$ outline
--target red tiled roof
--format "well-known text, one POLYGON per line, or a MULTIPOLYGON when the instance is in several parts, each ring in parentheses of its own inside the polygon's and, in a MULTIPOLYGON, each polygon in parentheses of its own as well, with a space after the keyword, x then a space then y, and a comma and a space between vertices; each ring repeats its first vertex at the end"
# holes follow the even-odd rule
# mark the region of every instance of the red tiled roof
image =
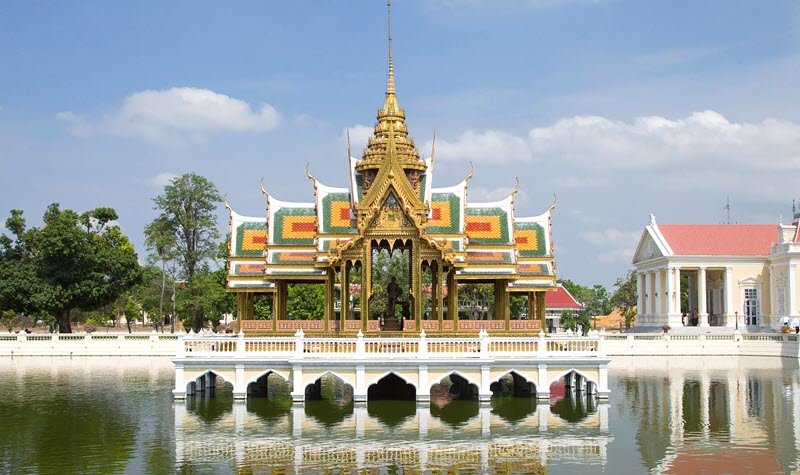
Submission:
POLYGON ((578 309, 582 308, 581 306, 564 287, 559 284, 557 287, 556 291, 545 292, 545 307, 552 309, 578 309))
POLYGON ((675 255, 687 255, 710 256, 714 255, 735 256, 767 256, 770 252, 770 247, 777 239, 777 226, 773 224, 699 224, 695 225, 677 224, 659 224, 658 228, 668 243, 675 255))

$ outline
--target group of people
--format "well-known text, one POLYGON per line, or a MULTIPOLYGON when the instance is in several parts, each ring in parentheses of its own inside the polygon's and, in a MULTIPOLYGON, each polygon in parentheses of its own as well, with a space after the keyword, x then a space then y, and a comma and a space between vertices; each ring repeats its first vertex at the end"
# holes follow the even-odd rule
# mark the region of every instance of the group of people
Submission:
POLYGON ((682 313, 682 324, 685 326, 699 326, 699 315, 697 310, 695 307, 688 316, 688 322, 686 321, 687 315, 682 313))

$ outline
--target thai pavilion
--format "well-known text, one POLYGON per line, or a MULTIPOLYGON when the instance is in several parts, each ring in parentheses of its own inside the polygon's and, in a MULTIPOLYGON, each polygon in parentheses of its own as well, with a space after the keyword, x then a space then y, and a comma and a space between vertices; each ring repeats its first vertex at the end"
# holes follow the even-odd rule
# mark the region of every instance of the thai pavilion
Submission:
POLYGON ((249 333, 293 333, 301 328, 305 333, 336 334, 371 333, 383 331, 436 334, 473 333, 483 329, 491 333, 538 333, 545 326, 544 293, 556 289, 551 222, 552 205, 536 217, 516 217, 513 203, 518 188, 502 201, 484 203, 468 202, 468 186, 472 170, 462 182, 441 188, 434 188, 435 148, 428 158, 421 158, 405 123, 405 111, 398 105, 389 35, 388 83, 384 103, 377 113, 377 121, 360 160, 349 154, 348 187, 335 188, 321 183, 306 169, 314 190, 314 202, 300 203, 280 201, 261 186, 266 198, 266 216, 242 216, 231 208, 227 290, 237 294, 237 313, 241 329, 249 333), (298 317, 288 304, 290 286, 312 284, 324 286, 324 314, 298 317), (265 296, 271 304, 271 316, 255 319, 255 301, 265 296), (490 299, 470 296, 476 286, 489 291, 490 299), (512 298, 518 311, 512 319, 512 298))

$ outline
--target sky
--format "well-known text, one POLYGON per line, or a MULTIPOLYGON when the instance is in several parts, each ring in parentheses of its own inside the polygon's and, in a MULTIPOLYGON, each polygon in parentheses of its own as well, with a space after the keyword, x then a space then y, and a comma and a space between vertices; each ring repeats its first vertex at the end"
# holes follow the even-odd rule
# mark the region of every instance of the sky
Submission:
MULTIPOLYGON (((632 267, 631 258, 651 212, 659 223, 719 223, 727 221, 726 200, 730 201, 732 223, 789 222, 800 176, 800 5, 797 1, 485 0, 395 0, 392 9, 393 46, 398 98, 421 154, 427 156, 436 130, 435 188, 457 184, 475 164, 469 201, 502 200, 520 179, 515 212, 519 216, 541 214, 557 196, 553 228, 558 277, 586 284, 610 285, 632 267)), ((152 200, 175 175, 194 171, 212 180, 239 214, 264 215, 259 178, 277 199, 312 202, 314 190, 305 175, 305 164, 327 186, 347 186, 346 129, 351 131, 353 154, 359 156, 383 100, 386 78, 386 6, 384 1, 202 1, 74 2, 6 0, 0 6, 0 222, 14 209, 23 209, 30 225, 38 225, 45 207, 52 202, 80 211, 108 205, 119 211, 119 224, 145 260, 142 228, 156 216, 152 200)), ((218 219, 224 235, 228 216, 221 206, 218 219)))

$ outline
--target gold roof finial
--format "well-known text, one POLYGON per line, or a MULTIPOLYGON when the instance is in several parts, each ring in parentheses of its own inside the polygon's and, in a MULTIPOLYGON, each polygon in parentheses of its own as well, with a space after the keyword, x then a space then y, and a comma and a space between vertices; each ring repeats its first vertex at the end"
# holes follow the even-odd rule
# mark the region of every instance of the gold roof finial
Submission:
POLYGON ((391 0, 387 0, 387 13, 388 35, 388 73, 387 88, 386 92, 387 96, 395 94, 394 74, 392 50, 392 41, 391 18, 391 0))

